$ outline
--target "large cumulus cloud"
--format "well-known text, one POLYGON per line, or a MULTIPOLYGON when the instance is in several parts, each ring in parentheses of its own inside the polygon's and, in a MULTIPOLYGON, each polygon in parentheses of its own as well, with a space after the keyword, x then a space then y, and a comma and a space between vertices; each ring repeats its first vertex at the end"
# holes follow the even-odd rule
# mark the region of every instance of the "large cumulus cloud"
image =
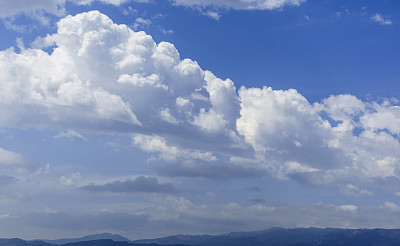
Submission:
POLYGON ((291 178, 315 185, 325 184, 343 179, 377 179, 398 178, 400 157, 399 126, 400 113, 397 99, 384 100, 379 102, 364 102, 351 95, 333 95, 319 103, 311 104, 296 90, 275 90, 271 88, 241 88, 237 91, 233 81, 217 78, 212 72, 202 70, 198 63, 187 58, 182 60, 173 44, 165 42, 157 43, 148 35, 143 32, 135 32, 126 26, 114 24, 108 17, 98 12, 94 11, 73 16, 68 16, 60 21, 56 33, 36 40, 31 49, 23 49, 18 53, 12 48, 0 52, 0 103, 0 127, 49 129, 82 133, 97 132, 132 136, 133 146, 154 154, 152 159, 162 159, 170 163, 158 170, 160 174, 194 177, 216 178, 215 174, 206 169, 222 165, 218 170, 225 171, 231 164, 233 177, 239 177, 237 170, 250 170, 249 176, 256 172, 284 179, 291 178))

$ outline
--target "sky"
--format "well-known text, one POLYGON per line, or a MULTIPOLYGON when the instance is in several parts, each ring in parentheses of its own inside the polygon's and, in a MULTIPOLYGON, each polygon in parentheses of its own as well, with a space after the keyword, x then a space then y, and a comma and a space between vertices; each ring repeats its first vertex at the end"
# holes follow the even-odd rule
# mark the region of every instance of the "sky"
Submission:
POLYGON ((400 2, 394 0, 98 0, 1 0, 0 7, 0 238, 47 239, 75 237, 104 232, 117 233, 131 239, 150 238, 179 234, 210 234, 258 230, 275 227, 400 228, 400 196, 400 2))

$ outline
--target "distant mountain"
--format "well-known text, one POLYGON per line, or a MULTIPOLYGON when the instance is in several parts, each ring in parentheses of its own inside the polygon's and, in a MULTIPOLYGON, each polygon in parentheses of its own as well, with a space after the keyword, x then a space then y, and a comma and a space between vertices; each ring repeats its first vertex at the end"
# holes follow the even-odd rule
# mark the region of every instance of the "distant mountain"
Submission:
MULTIPOLYGON (((160 244, 152 243, 148 243, 144 244, 138 243, 132 243, 124 241, 114 241, 110 239, 102 239, 98 240, 93 240, 74 242, 63 244, 60 245, 63 246, 165 246, 160 244)), ((0 239, 0 246, 57 246, 57 244, 52 244, 37 240, 31 241, 27 241, 14 238, 16 239, 0 239)), ((172 245, 175 246, 189 246, 187 245, 175 244, 177 245, 172 245)))
POLYGON ((0 239, 0 246, 54 246, 50 244, 43 241, 36 240, 32 241, 27 241, 15 238, 11 239, 0 239))
MULTIPOLYGON (((97 240, 85 241, 70 243, 64 244, 61 246, 165 246, 163 245, 162 245, 154 243, 149 243, 143 244, 139 243, 119 242, 114 241, 110 239, 104 239, 100 240, 97 240)), ((189 246, 187 245, 175 244, 172 246, 189 246)))
POLYGON ((283 229, 285 228, 272 228, 266 230, 250 232, 241 232, 225 234, 213 236, 208 235, 196 236, 179 235, 155 239, 139 240, 134 241, 134 243, 156 243, 164 245, 181 244, 207 246, 246 246, 250 245, 265 246, 385 246, 400 245, 400 229, 393 230, 385 229, 341 229, 329 228, 325 229, 313 228, 283 229))
POLYGON ((60 245, 69 243, 85 241, 89 241, 106 239, 110 239, 116 242, 130 242, 130 240, 120 235, 116 234, 104 233, 100 233, 102 234, 97 234, 89 235, 79 238, 68 238, 53 240, 41 240, 48 243, 60 245))
POLYGON ((0 239, 0 246, 98 246, 164 246, 168 245, 172 246, 192 246, 196 245, 201 246, 396 246, 400 245, 400 229, 344 229, 328 228, 324 229, 316 228, 300 228, 294 229, 272 228, 267 230, 248 232, 239 232, 217 235, 199 235, 195 236, 183 235, 178 235, 160 238, 131 241, 119 235, 105 234, 99 234, 87 236, 81 238, 73 239, 48 240, 48 242, 37 240, 31 241, 27 241, 19 239, 0 239), (65 243, 67 240, 71 242, 65 243))

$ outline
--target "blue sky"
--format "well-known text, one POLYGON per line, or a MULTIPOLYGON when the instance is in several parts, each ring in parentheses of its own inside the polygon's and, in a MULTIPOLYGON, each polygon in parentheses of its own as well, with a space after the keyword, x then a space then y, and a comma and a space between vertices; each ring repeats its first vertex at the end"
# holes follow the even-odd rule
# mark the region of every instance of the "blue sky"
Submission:
POLYGON ((102 232, 118 233, 132 239, 180 234, 209 234, 263 229, 274 226, 290 227, 398 228, 400 208, 400 119, 399 70, 399 1, 230 0, 220 1, 173 0, 111 0, 93 1, 75 0, 39 1, 15 0, 0 2, 0 98, 0 237, 43 238, 73 237, 102 232))

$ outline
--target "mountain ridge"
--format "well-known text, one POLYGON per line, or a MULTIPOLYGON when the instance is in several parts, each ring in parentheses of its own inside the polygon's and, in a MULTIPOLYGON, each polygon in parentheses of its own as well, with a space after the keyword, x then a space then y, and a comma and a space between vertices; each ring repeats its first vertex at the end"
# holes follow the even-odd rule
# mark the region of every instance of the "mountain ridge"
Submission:
POLYGON ((221 234, 213 236, 209 235, 196 235, 192 236, 186 235, 177 235, 153 239, 134 240, 133 243, 155 243, 167 245, 176 244, 181 244, 207 246, 245 246, 249 245, 270 246, 346 246, 350 245, 355 246, 383 246, 400 245, 400 229, 382 229, 378 228, 372 229, 351 229, 329 228, 298 228, 290 229, 276 227, 259 231, 241 232, 234 232, 226 234, 221 234))
POLYGON ((176 235, 151 239, 130 240, 117 234, 112 234, 106 233, 90 235, 84 237, 53 240, 40 240, 26 241, 18 238, 6 239, 0 239, 0 246, 164 246, 168 245, 181 246, 244 246, 252 245, 263 246, 346 246, 350 245, 355 246, 383 246, 400 245, 400 229, 383 229, 379 228, 371 229, 351 229, 329 228, 296 228, 290 229, 275 227, 263 230, 244 232, 233 232, 225 234, 211 235, 176 235), (53 242, 65 242, 65 240, 71 240, 67 243, 57 244, 53 242), (103 237, 112 237, 120 241, 116 241, 110 238, 103 237))
POLYGON ((47 242, 47 243, 60 245, 70 243, 85 241, 89 241, 106 239, 110 239, 116 242, 122 242, 126 241, 127 242, 131 242, 131 240, 127 238, 117 234, 105 233, 99 233, 97 234, 92 234, 77 238, 64 238, 52 240, 44 239, 38 239, 41 241, 47 242))

